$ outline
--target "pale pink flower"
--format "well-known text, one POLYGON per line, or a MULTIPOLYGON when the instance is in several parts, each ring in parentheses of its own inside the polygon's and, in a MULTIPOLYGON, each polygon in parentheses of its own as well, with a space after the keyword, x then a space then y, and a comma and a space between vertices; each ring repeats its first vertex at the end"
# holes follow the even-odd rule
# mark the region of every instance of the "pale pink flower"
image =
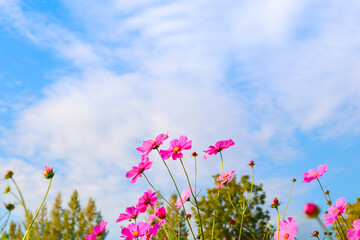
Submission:
POLYGON ((216 188, 222 187, 227 184, 231 182, 234 176, 233 176, 235 172, 236 171, 231 170, 228 171, 223 173, 222 176, 218 176, 216 179, 217 182, 221 181, 220 185, 217 185, 216 188))
POLYGON ((165 134, 159 134, 156 138, 155 140, 151 140, 143 141, 142 146, 137 148, 138 151, 144 153, 142 154, 148 155, 153 149, 157 149, 168 137, 168 132, 165 134))
POLYGON ((220 152, 224 149, 230 148, 229 147, 234 145, 234 143, 232 139, 227 139, 229 140, 219 141, 214 145, 216 146, 209 146, 208 150, 203 151, 207 154, 204 157, 204 159, 207 159, 210 155, 214 154, 215 155, 219 152, 220 152))
POLYGON ((143 196, 139 198, 139 202, 136 205, 136 206, 142 214, 143 213, 145 212, 148 206, 149 205, 154 206, 157 200, 156 196, 155 198, 156 192, 152 192, 151 189, 149 189, 145 192, 144 192, 143 196))
POLYGON ((313 168, 308 171, 310 172, 304 172, 303 175, 303 179, 305 180, 301 181, 307 183, 313 181, 311 180, 317 179, 321 176, 326 172, 328 168, 326 164, 324 165, 320 165, 318 166, 318 170, 313 169, 313 168))
POLYGON ((352 224, 354 228, 352 229, 348 229, 347 232, 347 238, 350 240, 359 240, 360 238, 360 219, 356 219, 358 220, 355 220, 352 224))
POLYGON ((137 207, 131 206, 133 207, 127 207, 126 210, 127 213, 121 213, 119 217, 116 221, 117 222, 118 222, 130 219, 136 219, 137 217, 140 213, 139 209, 135 208, 137 207))
POLYGON ((288 222, 284 220, 280 221, 279 229, 280 227, 279 235, 279 239, 277 239, 278 235, 276 230, 275 232, 274 237, 275 240, 292 240, 294 239, 297 232, 298 232, 298 228, 296 224, 294 219, 290 217, 289 219, 288 217, 288 222))
POLYGON ((347 205, 344 197, 343 197, 336 200, 336 204, 329 207, 328 212, 329 210, 330 214, 326 214, 323 216, 325 220, 326 220, 324 224, 326 225, 330 225, 332 223, 336 221, 338 215, 342 213, 345 213, 346 210, 349 205, 348 204, 347 205))
POLYGON ((145 236, 145 235, 149 229, 149 224, 142 222, 140 222, 137 224, 132 223, 127 226, 129 227, 124 227, 121 232, 122 236, 120 236, 126 239, 124 240, 132 240, 136 238, 145 236))
POLYGON ((97 236, 101 234, 105 230, 107 223, 106 221, 102 221, 101 220, 100 225, 93 227, 93 233, 87 233, 87 237, 86 235, 85 239, 95 240, 97 236))
POLYGON ((139 164, 138 166, 133 166, 131 170, 126 173, 126 177, 129 178, 133 177, 130 183, 134 183, 136 182, 138 177, 142 177, 142 173, 146 170, 150 169, 152 165, 153 162, 149 162, 149 159, 147 155, 142 155, 142 160, 139 164))
POLYGON ((179 158, 183 158, 182 150, 189 150, 192 146, 192 140, 188 141, 188 138, 185 136, 180 136, 180 138, 179 139, 175 139, 170 142, 170 148, 167 150, 160 150, 160 154, 163 160, 164 159, 165 160, 171 157, 172 157, 173 160, 175 160, 179 158))
POLYGON ((183 204, 189 199, 192 194, 192 193, 194 190, 193 186, 191 186, 191 190, 187 189, 184 189, 181 195, 181 198, 178 198, 176 203, 175 204, 176 207, 178 208, 182 207, 182 203, 183 204))

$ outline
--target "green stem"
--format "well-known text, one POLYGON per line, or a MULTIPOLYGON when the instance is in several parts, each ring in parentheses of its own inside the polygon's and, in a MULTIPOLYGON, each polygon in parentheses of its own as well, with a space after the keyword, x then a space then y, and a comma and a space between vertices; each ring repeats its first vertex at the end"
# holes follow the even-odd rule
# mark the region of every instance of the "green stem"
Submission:
POLYGON ((289 203, 291 195, 295 182, 294 181, 290 191, 287 203, 284 213, 283 220, 285 219, 286 213, 289 203))
POLYGON ((40 206, 36 212, 34 217, 30 223, 30 224, 27 228, 27 230, 23 238, 23 240, 27 239, 28 234, 32 226, 40 211, 45 201, 51 186, 52 180, 52 178, 50 178, 49 186, 48 187, 46 193, 42 202, 40 206))
POLYGON ((28 227, 29 223, 29 214, 26 207, 24 199, 19 187, 18 186, 15 180, 11 177, 11 179, 15 186, 19 194, 21 201, 20 203, 23 207, 25 212, 26 222, 26 227, 28 227))
POLYGON ((11 212, 10 210, 8 213, 8 214, 7 218, 1 230, 0 229, 0 233, 2 233, 10 218, 11 212))
MULTIPOLYGON (((219 196, 220 190, 220 186, 218 189, 215 205, 214 215, 212 216, 214 216, 212 226, 211 240, 215 239, 214 238, 214 235, 215 221, 216 218, 214 217, 216 216, 217 204, 219 196)), ((221 152, 220 151, 221 163, 221 173, 220 175, 222 179, 223 169, 223 157, 221 152)))
POLYGON ((340 213, 339 215, 341 216, 347 227, 348 230, 349 228, 348 223, 347 222, 343 215, 340 213))
POLYGON ((199 210, 199 206, 195 195, 191 188, 191 184, 186 170, 183 163, 182 159, 180 157, 180 161, 186 176, 190 190, 194 199, 196 206, 196 208, 198 213, 201 229, 202 239, 205 239, 204 236, 202 220, 201 215, 199 210))
MULTIPOLYGON (((157 149, 158 152, 162 160, 162 161, 166 167, 169 174, 175 186, 177 192, 180 199, 181 205, 182 203, 183 210, 185 214, 185 216, 187 215, 186 210, 184 206, 184 204, 181 198, 181 195, 176 183, 175 179, 173 177, 173 175, 172 175, 170 170, 164 159, 162 159, 159 149, 157 149)), ((194 238, 195 239, 196 239, 195 235, 193 231, 190 223, 188 219, 189 218, 185 218, 185 219, 187 222, 190 230, 194 238)), ((191 192, 191 189, 190 190, 191 192)))
MULTIPOLYGON (((165 236, 166 234, 170 239, 171 240, 172 239, 168 233, 165 226, 163 225, 162 220, 163 219, 159 219, 158 221, 161 225, 163 228, 165 232, 165 236)), ((150 207, 153 209, 155 215, 155 210, 153 206, 150 207)))
POLYGON ((230 196, 229 191, 227 191, 228 197, 231 204, 235 211, 238 213, 238 211, 234 205, 233 204, 232 200, 230 196))
MULTIPOLYGON (((338 219, 336 219, 336 221, 340 228, 342 233, 343 234, 345 238, 343 239, 346 239, 346 235, 343 229, 343 228, 340 223, 338 219)), ((340 236, 340 233, 339 234, 340 236)))
MULTIPOLYGON (((244 215, 245 214, 250 202, 252 194, 254 183, 254 168, 252 165, 252 182, 251 186, 250 193, 248 200, 245 206, 244 207, 243 211, 241 215, 242 215, 241 224, 240 226, 239 237, 238 239, 240 240, 242 232, 243 225, 243 221, 244 215)), ((245 199, 245 196, 244 197, 245 199)))
POLYGON ((179 214, 179 212, 166 198, 161 195, 159 191, 157 191, 153 185, 151 183, 145 174, 146 173, 142 173, 149 184, 152 188, 165 202, 175 211, 176 211, 177 214, 179 214))
MULTIPOLYGON (((317 179, 318 182, 325 197, 326 201, 327 205, 328 203, 328 199, 322 186, 319 179, 317 179)), ((331 206, 332 204, 333 203, 328 204, 331 206)))
POLYGON ((196 157, 194 157, 195 159, 195 184, 194 188, 195 194, 197 193, 196 189, 197 183, 197 161, 196 157))
MULTIPOLYGON (((328 232, 328 230, 324 224, 318 216, 317 218, 316 218, 321 227, 323 228, 324 232, 328 232)), ((330 239, 333 240, 331 235, 326 235, 329 236, 330 239)))

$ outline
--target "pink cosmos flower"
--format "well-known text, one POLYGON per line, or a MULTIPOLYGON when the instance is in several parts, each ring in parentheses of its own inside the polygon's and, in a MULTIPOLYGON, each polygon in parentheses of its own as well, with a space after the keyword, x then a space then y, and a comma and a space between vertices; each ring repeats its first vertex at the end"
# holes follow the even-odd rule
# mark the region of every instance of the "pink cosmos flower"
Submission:
POLYGON ((185 136, 180 136, 180 138, 179 139, 175 139, 170 142, 170 148, 167 150, 160 150, 160 154, 163 160, 164 159, 165 160, 171 157, 172 157, 173 160, 175 160, 179 158, 183 158, 183 154, 180 152, 183 150, 189 150, 192 146, 192 140, 188 141, 188 138, 185 136))
POLYGON ((119 222, 130 219, 136 219, 137 217, 140 213, 139 209, 138 209, 133 206, 131 207, 127 207, 126 210, 127 214, 125 213, 121 213, 119 217, 116 221, 117 222, 119 222))
POLYGON ((336 200, 336 204, 329 207, 328 212, 329 210, 330 214, 326 214, 323 216, 325 220, 326 220, 324 224, 327 225, 329 225, 336 221, 337 217, 340 213, 345 213, 346 210, 349 205, 347 205, 344 197, 343 197, 336 200))
POLYGON ((158 208, 156 207, 154 208, 155 210, 155 214, 158 218, 163 219, 167 218, 166 217, 166 212, 165 207, 158 208))
POLYGON ((85 239, 95 240, 97 236, 101 234, 103 231, 104 233, 105 228, 107 224, 107 222, 106 221, 102 221, 101 220, 100 225, 93 227, 93 233, 87 233, 87 237, 86 235, 85 239))
POLYGON ((168 132, 165 134, 161 134, 157 136, 155 140, 151 140, 143 141, 142 146, 137 148, 138 151, 143 153, 144 155, 148 155, 153 149, 157 149, 168 137, 168 132))
POLYGON ((193 186, 191 186, 191 190, 187 189, 184 189, 181 195, 181 198, 177 199, 177 203, 176 201, 175 205, 177 208, 183 207, 181 206, 189 199, 192 194, 192 193, 194 190, 193 186))
POLYGON ((294 219, 290 217, 289 219, 288 217, 288 222, 284 220, 280 221, 279 229, 280 227, 279 239, 277 239, 278 235, 276 230, 275 232, 274 237, 275 240, 292 240, 294 239, 297 232, 299 231, 294 219))
POLYGON ((207 154, 204 157, 204 159, 207 159, 210 155, 214 154, 215 156, 216 154, 224 149, 229 148, 229 147, 234 145, 234 143, 232 139, 227 139, 229 140, 219 141, 214 145, 216 146, 209 146, 208 150, 204 151, 207 154))
POLYGON ((301 182, 303 182, 307 183, 313 181, 311 180, 317 179, 321 176, 326 172, 328 168, 326 164, 324 165, 320 165, 319 164, 317 172, 314 168, 313 170, 313 168, 308 171, 310 172, 304 172, 303 175, 304 180, 301 182))
POLYGON ((223 177, 219 176, 216 179, 216 181, 223 181, 219 184, 221 185, 217 185, 216 188, 222 187, 228 183, 230 183, 232 180, 234 176, 233 176, 235 172, 236 171, 230 170, 228 172, 224 172, 222 176, 223 177))
POLYGON ((157 221, 157 223, 155 223, 153 227, 149 228, 149 229, 146 234, 145 237, 141 238, 144 240, 151 240, 153 236, 155 236, 157 233, 160 225, 157 221))
POLYGON ((146 170, 150 169, 152 165, 153 162, 149 162, 149 159, 147 155, 142 155, 142 160, 139 164, 138 166, 133 166, 133 168, 129 171, 126 173, 126 177, 129 178, 133 177, 130 183, 134 183, 136 182, 138 177, 142 177, 142 173, 146 170))
POLYGON ((307 203, 304 208, 304 213, 310 218, 317 218, 320 212, 320 210, 317 205, 316 205, 312 203, 307 203))
POLYGON ((135 224, 133 223, 129 224, 127 228, 124 227, 121 232, 122 234, 121 238, 122 237, 126 239, 124 240, 132 240, 136 238, 145 236, 145 235, 149 229, 149 224, 142 222, 137 223, 139 224, 135 224))
POLYGON ((137 209, 138 208, 141 213, 144 213, 149 205, 154 206, 157 200, 157 198, 153 195, 156 195, 156 192, 152 192, 151 189, 149 189, 142 195, 144 196, 140 197, 139 201, 136 205, 137 209))
POLYGON ((353 225, 354 228, 352 229, 348 229, 347 232, 347 238, 350 240, 359 240, 360 238, 360 219, 358 219, 354 221, 352 225, 353 225))

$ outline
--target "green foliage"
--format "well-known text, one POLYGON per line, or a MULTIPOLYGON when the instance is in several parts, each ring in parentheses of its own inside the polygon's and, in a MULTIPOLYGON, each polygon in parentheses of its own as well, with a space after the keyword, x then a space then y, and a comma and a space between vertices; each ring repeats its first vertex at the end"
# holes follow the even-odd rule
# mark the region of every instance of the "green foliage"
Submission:
MULTIPOLYGON (((207 189, 207 193, 206 196, 202 196, 200 201, 198 201, 200 207, 202 218, 202 222, 204 231, 205 239, 211 239, 212 226, 213 222, 214 212, 216 208, 214 239, 238 239, 239 232, 242 214, 241 213, 241 206, 245 206, 247 202, 251 187, 251 183, 248 175, 243 175, 238 183, 234 180, 218 190, 220 191, 218 200, 216 201, 218 189, 216 188, 207 189), (231 220, 235 220, 235 224, 230 224, 231 220)), ((253 189, 252 196, 245 214, 246 215, 243 220, 242 239, 263 239, 264 230, 270 218, 268 211, 263 211, 262 207, 265 203, 265 193, 262 189, 262 184, 258 185, 254 184, 253 189)), ((196 223, 199 223, 199 218, 194 206, 193 209, 193 215, 196 219, 196 223)))
MULTIPOLYGON (((49 213, 45 204, 41 210, 40 214, 36 220, 30 233, 30 239, 53 240, 70 240, 85 239, 86 233, 92 232, 92 228, 96 225, 98 225, 102 219, 101 213, 96 208, 95 201, 90 198, 85 208, 81 209, 78 193, 76 189, 71 196, 66 209, 62 208, 62 200, 60 192, 55 199, 50 214, 49 213)), ((13 240, 22 239, 25 232, 25 221, 19 223, 12 221, 7 232, 3 233, 2 237, 11 239, 13 240)), ((103 236, 105 240, 106 233, 103 236)), ((29 212, 31 216, 30 210, 29 212)))

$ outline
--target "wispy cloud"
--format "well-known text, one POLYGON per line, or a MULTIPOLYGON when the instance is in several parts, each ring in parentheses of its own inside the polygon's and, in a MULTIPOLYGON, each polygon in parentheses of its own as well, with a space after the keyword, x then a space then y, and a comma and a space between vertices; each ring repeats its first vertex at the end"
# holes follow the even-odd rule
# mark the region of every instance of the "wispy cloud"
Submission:
MULTIPOLYGON (((310 133, 315 131, 325 137, 335 137, 341 134, 359 134, 359 74, 358 45, 360 37, 356 24, 359 20, 354 6, 333 2, 327 7, 322 2, 280 0, 243 2, 193 1, 176 1, 171 3, 134 1, 63 1, 73 16, 84 27, 81 34, 51 21, 39 12, 24 12, 19 1, 0 0, 1 25, 73 64, 77 69, 76 73, 59 76, 57 82, 44 88, 44 97, 20 112, 13 129, 7 129, 7 136, 2 141, 8 150, 35 166, 51 163, 59 172, 57 189, 69 193, 76 187, 84 198, 94 196, 108 219, 115 219, 117 214, 113 209, 119 210, 134 203, 122 194, 126 189, 136 202, 137 192, 145 187, 130 188, 123 175, 140 158, 135 149, 144 138, 150 138, 161 132, 169 130, 172 138, 184 133, 192 138, 198 151, 220 139, 234 138, 237 147, 227 161, 227 166, 244 164, 247 160, 262 154, 268 154, 278 164, 298 151, 292 147, 296 130, 310 133), (339 7, 350 12, 333 20, 339 7)), ((212 164, 201 163, 204 175, 200 181, 206 182, 207 176, 218 171, 212 164)), ((156 183, 166 188, 168 184, 163 181, 164 177, 153 174, 153 178, 156 183)), ((10 159, 2 159, 9 166, 10 159)))

